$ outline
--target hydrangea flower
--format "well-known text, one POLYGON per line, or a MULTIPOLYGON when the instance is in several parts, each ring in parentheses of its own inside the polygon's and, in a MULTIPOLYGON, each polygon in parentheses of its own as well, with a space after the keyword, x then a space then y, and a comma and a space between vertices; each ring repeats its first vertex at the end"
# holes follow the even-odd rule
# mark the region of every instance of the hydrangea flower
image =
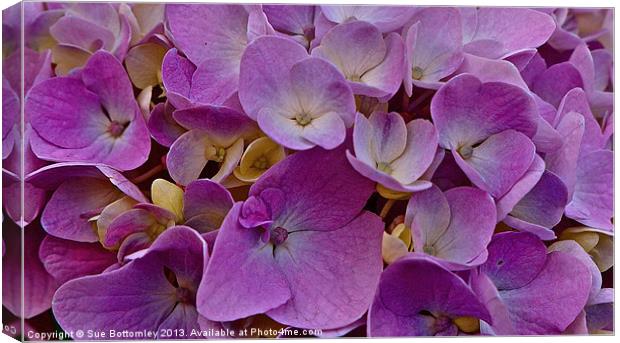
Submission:
POLYGON ((487 306, 491 315, 491 321, 481 326, 481 332, 502 335, 520 334, 524 335, 557 334, 563 331, 569 326, 586 304, 592 281, 590 272, 586 266, 571 254, 557 251, 547 254, 545 245, 534 235, 530 233, 507 232, 496 235, 488 246, 489 256, 477 273, 472 273, 471 284, 473 289, 487 306))
POLYGON ((491 320, 489 313, 483 304, 462 279, 432 260, 415 254, 410 254, 389 265, 382 274, 374 299, 369 311, 367 328, 369 337, 410 336, 454 336, 464 329, 468 331, 472 328, 471 321, 476 322, 478 318, 487 321, 491 320))
POLYGON ((83 66, 92 54, 101 49, 111 53, 120 60, 124 59, 131 39, 131 28, 127 16, 122 13, 122 8, 127 8, 127 4, 121 4, 118 8, 111 4, 96 4, 74 3, 72 4, 63 4, 62 15, 54 24, 49 27, 49 33, 57 43, 53 48, 53 59, 57 66, 55 70, 58 75, 67 75, 72 69, 83 66))
POLYGON ((486 248, 490 241, 496 224, 496 209, 492 199, 486 192, 470 187, 461 187, 453 188, 444 193, 438 187, 434 186, 424 191, 415 193, 408 203, 404 222, 406 227, 411 228, 413 251, 431 256, 448 269, 453 270, 469 269, 484 262, 487 257, 486 248))
POLYGON ((306 51, 299 45, 288 39, 277 37, 260 37, 250 44, 243 54, 241 66, 239 96, 242 106, 249 117, 257 121, 260 128, 276 142, 288 148, 298 150, 306 150, 318 145, 326 149, 333 149, 344 142, 347 127, 353 126, 355 111, 355 103, 351 89, 342 74, 331 64, 320 58, 309 57, 306 51))
POLYGON ((97 275, 82 277, 65 283, 54 295, 53 306, 54 315, 65 330, 83 330, 94 327, 103 331, 115 330, 119 331, 128 330, 138 331, 143 330, 182 329, 200 329, 195 303, 196 290, 202 277, 203 266, 208 262, 208 252, 204 241, 199 234, 187 227, 179 226, 169 229, 157 239, 149 249, 122 268, 97 275), (124 301, 117 301, 120 297, 124 301))
POLYGON ((382 222, 378 216, 362 210, 364 204, 372 192, 372 183, 355 172, 346 161, 343 148, 328 151, 317 148, 288 157, 265 173, 250 189, 249 197, 245 202, 235 204, 222 224, 198 294, 197 300, 199 312, 208 319, 214 321, 231 321, 264 312, 278 322, 296 327, 333 329, 344 326, 360 318, 369 306, 372 293, 378 281, 382 263, 380 250, 382 222), (356 193, 345 193, 340 190, 355 188, 356 193))
POLYGON ((424 88, 432 88, 437 89, 441 85, 440 80, 456 71, 464 59, 461 16, 456 8, 426 8, 416 12, 411 20, 412 24, 403 33, 403 38, 405 42, 405 54, 406 64, 403 82, 408 95, 412 96, 412 85, 424 88))
POLYGON ((397 113, 374 112, 368 119, 361 114, 357 114, 354 128, 353 137, 355 157, 347 150, 347 157, 354 168, 363 175, 394 191, 405 192, 411 192, 426 189, 431 186, 430 182, 420 179, 430 166, 434 159, 437 147, 437 132, 430 122, 420 119, 414 120, 406 124, 403 118, 397 113))
POLYGON ((39 158, 56 161, 103 163, 122 170, 130 170, 142 165, 148 157, 151 145, 149 134, 143 117, 136 103, 130 81, 120 62, 113 55, 100 50, 90 58, 78 77, 57 77, 46 80, 33 87, 26 98, 25 111, 29 117, 34 131, 31 140, 32 149, 39 158))
POLYGON ((384 39, 378 28, 364 21, 351 21, 336 26, 328 31, 323 37, 319 46, 312 50, 312 56, 321 57, 331 62, 341 71, 348 81, 354 94, 384 99, 388 99, 394 95, 400 86, 401 80, 400 76, 403 68, 403 44, 402 39, 397 33, 390 33, 384 39))
POLYGON ((499 82, 482 83, 476 77, 464 74, 450 80, 433 98, 431 105, 431 115, 439 136, 439 145, 451 151, 454 159, 473 184, 486 191, 496 198, 502 197, 523 176, 535 159, 535 147, 530 139, 537 130, 537 112, 534 101, 524 90, 515 86, 499 82))
POLYGON ((172 178, 180 184, 185 185, 199 178, 203 170, 209 161, 217 162, 220 166, 218 172, 210 177, 213 181, 221 182, 231 175, 241 158, 243 152, 244 140, 257 134, 254 122, 244 115, 236 111, 223 108, 215 111, 209 106, 197 106, 186 109, 174 111, 173 116, 174 120, 188 130, 177 138, 171 146, 165 162, 172 178))
POLYGON ((29 181, 34 185, 42 188, 54 190, 41 216, 41 224, 45 231, 56 237, 83 242, 96 242, 98 238, 96 232, 93 228, 93 222, 107 205, 117 200, 127 196, 139 202, 147 202, 147 200, 139 189, 116 170, 103 165, 87 165, 68 162, 51 165, 40 169, 30 177, 29 181))
POLYGON ((107 248, 118 247, 120 261, 124 256, 141 249, 148 247, 159 235, 170 227, 178 225, 186 225, 201 233, 217 230, 220 226, 226 214, 233 205, 233 200, 229 192, 218 184, 209 180, 198 180, 191 183, 183 190, 177 186, 163 179, 157 179, 152 183, 151 192, 152 203, 137 203, 133 208, 123 212, 111 220, 109 224, 99 228, 99 234, 102 245, 107 248))

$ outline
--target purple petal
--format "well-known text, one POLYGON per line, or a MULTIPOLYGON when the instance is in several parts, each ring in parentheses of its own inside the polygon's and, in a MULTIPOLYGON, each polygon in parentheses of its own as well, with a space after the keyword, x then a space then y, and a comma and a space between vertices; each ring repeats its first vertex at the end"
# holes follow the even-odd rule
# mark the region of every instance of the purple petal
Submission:
POLYGON ((498 198, 504 196, 527 171, 534 159, 535 155, 535 147, 531 140, 522 133, 512 130, 508 130, 491 136, 472 151, 471 155, 463 157, 460 153, 453 151, 453 155, 457 163, 473 183, 482 189, 490 193, 493 197, 498 198))
POLYGON ((282 213, 274 225, 284 226, 288 230, 307 229, 321 231, 329 231, 340 228, 357 216, 369 197, 373 192, 375 187, 371 181, 358 174, 349 164, 344 153, 344 146, 336 149, 328 151, 318 148, 293 154, 269 169, 250 189, 250 195, 258 195, 266 189, 271 188, 278 188, 287 195, 282 208, 282 213), (356 189, 355 193, 343 192, 342 189, 356 189))
MULTIPOLYGON (((489 321, 489 315, 487 311, 464 281, 460 278, 429 259, 412 254, 407 256, 388 266, 383 273, 368 316, 368 335, 373 337, 392 336, 427 336, 439 334, 455 327, 450 318, 462 316, 470 316, 489 321), (420 313, 426 311, 442 317, 441 319, 420 313)), ((451 331, 453 336, 457 331, 451 331)))
POLYGON ((578 162, 576 173, 576 181, 572 198, 566 208, 566 216, 576 220, 588 226, 608 232, 613 232, 613 223, 610 221, 613 216, 613 152, 608 150, 599 150, 586 155, 578 162))
POLYGON ((470 53, 484 57, 495 58, 526 48, 535 48, 545 43, 554 31, 556 26, 551 16, 532 9, 520 8, 496 8, 488 7, 478 9, 475 29, 467 28, 476 33, 465 41, 465 52, 470 53))
POLYGON ((366 211, 340 229, 328 232, 314 231, 298 232, 289 234, 285 249, 275 249, 275 261, 286 277, 291 289, 291 298, 286 304, 266 312, 270 317, 279 322, 298 327, 310 327, 332 329, 349 324, 363 315, 370 305, 382 268, 382 262, 380 249, 383 224, 379 217, 366 211))
POLYGON ((200 313, 211 321, 231 321, 267 311, 283 304, 291 298, 291 292, 285 276, 274 262, 273 251, 268 247, 260 249, 264 244, 261 239, 259 230, 247 229, 241 226, 238 221, 241 209, 241 203, 236 203, 224 220, 215 243, 211 259, 208 265, 198 291, 197 300, 197 307, 200 313), (262 275, 260 279, 256 279, 255 275, 262 275))
POLYGON ((78 242, 56 238, 52 236, 46 236, 42 242, 39 252, 40 259, 47 271, 61 284, 79 277, 88 275, 99 274, 109 267, 117 262, 115 253, 105 249, 98 243, 86 243, 78 242))
POLYGON ((188 185, 185 189, 183 211, 187 225, 195 229, 200 232, 206 232, 218 229, 221 225, 226 215, 233 205, 234 201, 229 191, 217 183, 209 180, 196 180, 188 185))
POLYGON ((529 137, 533 136, 536 130, 537 112, 535 102, 523 89, 512 85, 496 82, 483 83, 475 77, 470 75, 460 75, 452 79, 437 92, 431 103, 431 112, 434 124, 439 134, 439 143, 442 147, 453 150, 467 144, 472 145, 477 143, 493 134, 509 129, 520 131, 529 137))
MULTIPOLYGON (((191 297, 199 282, 207 256, 205 243, 196 232, 186 227, 175 227, 165 231, 143 256, 134 260, 124 267, 98 275, 75 279, 63 285, 55 294, 53 304, 54 314, 60 325, 66 331, 91 329, 102 330, 127 330, 131 331, 152 330, 172 321, 179 324, 175 319, 178 314, 172 312, 177 305, 194 306, 191 297), (176 286, 166 276, 166 269, 176 277, 176 286), (117 301, 120 297, 124 301, 117 301)), ((189 322, 196 317, 190 314, 184 320, 186 325, 196 327, 189 322)))

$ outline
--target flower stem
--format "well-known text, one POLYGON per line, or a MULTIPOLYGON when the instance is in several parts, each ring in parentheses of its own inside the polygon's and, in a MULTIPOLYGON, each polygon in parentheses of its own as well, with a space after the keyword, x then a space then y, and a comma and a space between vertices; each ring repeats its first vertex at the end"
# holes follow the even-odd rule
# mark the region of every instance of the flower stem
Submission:
POLYGON ((384 205, 380 213, 380 217, 383 219, 385 219, 385 218, 396 201, 395 199, 388 199, 384 205))
POLYGON ((159 164, 142 174, 138 176, 131 180, 134 184, 138 184, 143 182, 149 179, 163 170, 164 170, 164 166, 161 164, 159 164))

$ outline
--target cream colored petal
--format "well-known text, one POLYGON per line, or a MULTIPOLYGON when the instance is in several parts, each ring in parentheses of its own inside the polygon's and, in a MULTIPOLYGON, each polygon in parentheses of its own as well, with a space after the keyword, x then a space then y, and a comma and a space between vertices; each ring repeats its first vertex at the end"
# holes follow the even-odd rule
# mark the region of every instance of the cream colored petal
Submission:
POLYGON ((64 45, 57 45, 52 48, 52 62, 56 64, 55 72, 57 76, 62 76, 68 74, 72 69, 77 68, 83 66, 91 55, 91 53, 86 50, 76 47, 64 45))
POLYGON ((132 82, 138 89, 145 89, 146 87, 158 85, 162 82, 161 77, 161 69, 163 58, 167 50, 166 48, 158 44, 152 43, 145 43, 134 47, 128 52, 125 61, 126 68, 132 82))
POLYGON ((383 234, 382 247, 382 256, 385 263, 390 264, 408 253, 407 247, 403 241, 397 237, 388 234, 384 232, 383 234))
POLYGON ((161 179, 157 179, 152 183, 151 190, 151 197, 153 204, 154 204, 170 211, 175 214, 176 222, 184 222, 183 209, 183 190, 178 186, 166 180, 161 179))
POLYGON ((96 223, 99 240, 104 247, 109 248, 113 247, 107 247, 103 244, 106 233, 109 226, 114 219, 121 214, 133 208, 138 202, 127 196, 125 196, 113 202, 106 206, 100 214, 98 218, 96 223))

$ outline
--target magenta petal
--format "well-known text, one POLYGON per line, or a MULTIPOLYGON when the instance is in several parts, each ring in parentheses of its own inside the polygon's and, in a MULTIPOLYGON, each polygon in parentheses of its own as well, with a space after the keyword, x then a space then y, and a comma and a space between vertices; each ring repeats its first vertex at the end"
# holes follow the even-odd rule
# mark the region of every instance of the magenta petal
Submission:
POLYGON ((259 230, 243 228, 238 222, 241 209, 241 203, 237 203, 231 210, 225 219, 216 239, 211 259, 208 265, 198 291, 197 300, 197 307, 200 313, 211 321, 231 321, 267 311, 283 304, 290 299, 291 293, 285 275, 274 263, 273 251, 267 246, 262 249, 263 244, 259 230), (255 275, 261 275, 260 279, 256 279, 255 275))
POLYGON ((191 106, 190 95, 193 75, 197 68, 186 58, 179 55, 177 49, 173 48, 165 54, 162 64, 162 78, 164 87, 165 87, 168 99, 175 108, 181 109, 191 106))
POLYGON ((613 152, 609 150, 599 150, 584 156, 579 162, 576 173, 576 181, 572 198, 566 208, 566 216, 587 225, 605 232, 613 232, 613 224, 611 221, 613 214, 613 152))
POLYGON ((579 153, 585 126, 583 116, 576 112, 569 112, 562 117, 556 128, 559 133, 563 136, 563 144, 558 150, 546 154, 545 158, 546 168, 561 178, 567 188, 569 197, 572 196, 573 191, 576 180, 576 169, 579 157, 579 153))
POLYGON ((513 186, 505 195, 500 198, 496 199, 497 213, 497 220, 499 221, 503 220, 506 216, 514 207, 539 181, 545 169, 545 164, 542 158, 536 154, 532 163, 525 174, 513 186))
POLYGON ((216 230, 220 227, 226 215, 233 205, 234 201, 229 191, 217 183, 209 180, 196 180, 188 185, 185 190, 183 211, 186 224, 200 232, 206 232, 216 230))
POLYGON ((50 199, 42 214, 41 220, 41 224, 46 231, 52 235, 60 238, 73 240, 81 242, 96 242, 98 238, 93 227, 94 223, 89 220, 99 214, 103 207, 122 197, 122 193, 108 182, 101 180, 90 178, 78 178, 73 180, 69 180, 59 186, 50 199))
POLYGON ((3 258, 3 291, 3 305, 14 315, 19 317, 23 315, 25 319, 30 319, 48 310, 52 304, 52 298, 58 286, 57 282, 45 269, 38 256, 39 248, 45 236, 44 230, 32 225, 23 231, 23 255, 20 247, 22 240, 21 229, 15 225, 3 225, 4 237, 7 245, 6 254, 3 258), (19 275, 23 275, 23 279, 19 275), (21 282, 23 280, 23 288, 21 282))
POLYGON ((177 182, 184 185, 188 184, 192 181, 198 179, 201 173, 208 161, 205 155, 205 150, 210 145, 206 134, 203 130, 190 130, 179 137, 171 146, 166 158, 166 163, 171 177, 177 182))
POLYGON ((284 273, 291 289, 291 299, 285 304, 267 312, 267 315, 279 322, 298 327, 334 329, 349 324, 363 315, 370 305, 382 268, 380 253, 381 238, 383 223, 377 215, 365 212, 340 229, 328 232, 312 231, 290 233, 286 243, 286 249, 275 249, 275 259, 279 267, 284 273))
POLYGON ((389 32, 397 30, 405 24, 417 10, 415 7, 407 6, 348 6, 324 5, 320 7, 323 14, 329 21, 336 23, 342 23, 353 18, 371 23, 377 27, 383 32, 389 32))
POLYGON ((535 147, 531 140, 522 133, 512 130, 508 130, 491 136, 477 147, 473 149, 471 157, 467 158, 462 157, 459 152, 453 151, 453 155, 457 163, 473 183, 482 189, 488 191, 494 198, 499 198, 506 194, 513 186, 527 171, 535 157, 535 147))
POLYGON ((41 245, 39 252, 40 259, 48 272, 61 284, 76 278, 88 275, 99 274, 112 265, 117 262, 115 253, 105 249, 98 243, 86 243, 78 242, 56 238, 52 236, 46 236, 41 245))
POLYGON ((515 51, 526 48, 535 48, 545 43, 553 33, 556 26, 551 16, 533 9, 521 8, 499 8, 488 7, 478 9, 475 21, 470 21, 466 23, 476 23, 475 29, 467 28, 475 33, 465 41, 465 52, 491 58, 497 58, 515 51))
POLYGON ((392 336, 430 336, 439 334, 452 328, 451 335, 455 335, 458 331, 449 319, 461 316, 470 316, 490 321, 489 314, 485 307, 461 278, 445 269, 435 262, 426 258, 411 254, 388 266, 383 273, 368 316, 368 335, 373 337, 392 336), (431 313, 443 318, 436 318, 423 312, 431 313))
POLYGON ((571 64, 566 62, 553 65, 543 73, 538 75, 532 86, 532 91, 542 98, 545 101, 556 107, 558 107, 565 94, 570 90, 577 87, 583 88, 583 82, 581 76, 576 68, 571 64))
POLYGON ((148 128, 153 138, 160 144, 167 147, 171 146, 177 138, 181 136, 186 130, 175 121, 172 115, 173 110, 172 105, 168 102, 162 103, 156 105, 151 112, 148 121, 148 128))
POLYGON ((460 187, 451 189, 444 194, 435 186, 427 190, 415 194, 408 203, 405 222, 412 230, 415 251, 436 257, 441 263, 446 261, 450 269, 456 270, 482 263, 477 257, 486 254, 486 247, 491 240, 496 221, 495 214, 496 210, 492 199, 486 192, 470 187, 460 187))
POLYGON ((404 35, 407 52, 407 65, 404 84, 411 83, 412 71, 418 67, 421 77, 412 80, 418 86, 417 81, 428 82, 436 82, 453 73, 463 61, 461 22, 461 18, 457 9, 444 7, 431 7, 417 11, 411 20, 417 27, 410 27, 404 35))
POLYGON ((532 234, 510 232, 497 235, 489 246, 489 258, 481 270, 481 277, 473 277, 472 286, 486 303, 496 303, 491 312, 493 317, 492 332, 499 334, 556 334, 565 330, 575 319, 586 303, 591 285, 591 277, 588 268, 576 258, 564 252, 553 252, 547 255, 544 244, 532 234), (493 286, 482 282, 487 274, 498 289, 493 293, 493 286))
POLYGON ((505 222, 510 226, 522 231, 549 232, 545 234, 538 234, 541 239, 553 239, 556 235, 550 230, 560 222, 566 205, 568 200, 568 195, 566 187, 560 178, 551 172, 546 171, 535 186, 514 206, 509 216, 505 222))
POLYGON ((472 75, 463 74, 452 79, 440 89, 433 98, 431 104, 431 113, 434 124, 439 134, 439 145, 445 148, 453 150, 458 149, 465 145, 473 145, 496 133, 510 129, 522 132, 528 137, 535 135, 538 118, 536 104, 530 95, 524 90, 516 86, 498 82, 483 83, 472 75))
POLYGON ((249 44, 243 55, 241 63, 239 87, 239 98, 247 115, 256 120, 261 109, 281 104, 284 99, 279 98, 291 89, 289 73, 293 65, 308 56, 304 48, 290 40, 278 37, 262 37, 249 44))
POLYGON ((343 146, 333 150, 325 150, 318 148, 293 154, 270 169, 251 187, 249 195, 259 195, 265 190, 271 188, 277 188, 286 194, 285 202, 276 211, 283 210, 281 220, 287 229, 292 230, 308 229, 320 231, 328 231, 340 228, 358 215, 360 210, 374 191, 374 184, 369 180, 358 174, 349 164, 345 156, 343 146), (355 192, 343 192, 342 189, 355 189, 355 192), (304 174, 303 181, 299 178, 304 174))
MULTIPOLYGON (((131 331, 156 330, 164 323, 174 322, 180 324, 176 319, 177 313, 172 313, 176 306, 194 306, 192 298, 203 272, 203 265, 208 257, 205 243, 196 232, 186 227, 175 227, 167 230, 160 236, 144 255, 135 259, 124 267, 98 275, 84 277, 72 280, 62 286, 55 294, 53 304, 54 315, 63 329, 69 331, 92 329, 101 330, 127 330, 131 331), (165 276, 171 276, 175 278, 174 284, 165 276)), ((198 324, 189 321, 196 318, 191 314, 184 318, 182 328, 189 326, 198 329, 198 324)))

